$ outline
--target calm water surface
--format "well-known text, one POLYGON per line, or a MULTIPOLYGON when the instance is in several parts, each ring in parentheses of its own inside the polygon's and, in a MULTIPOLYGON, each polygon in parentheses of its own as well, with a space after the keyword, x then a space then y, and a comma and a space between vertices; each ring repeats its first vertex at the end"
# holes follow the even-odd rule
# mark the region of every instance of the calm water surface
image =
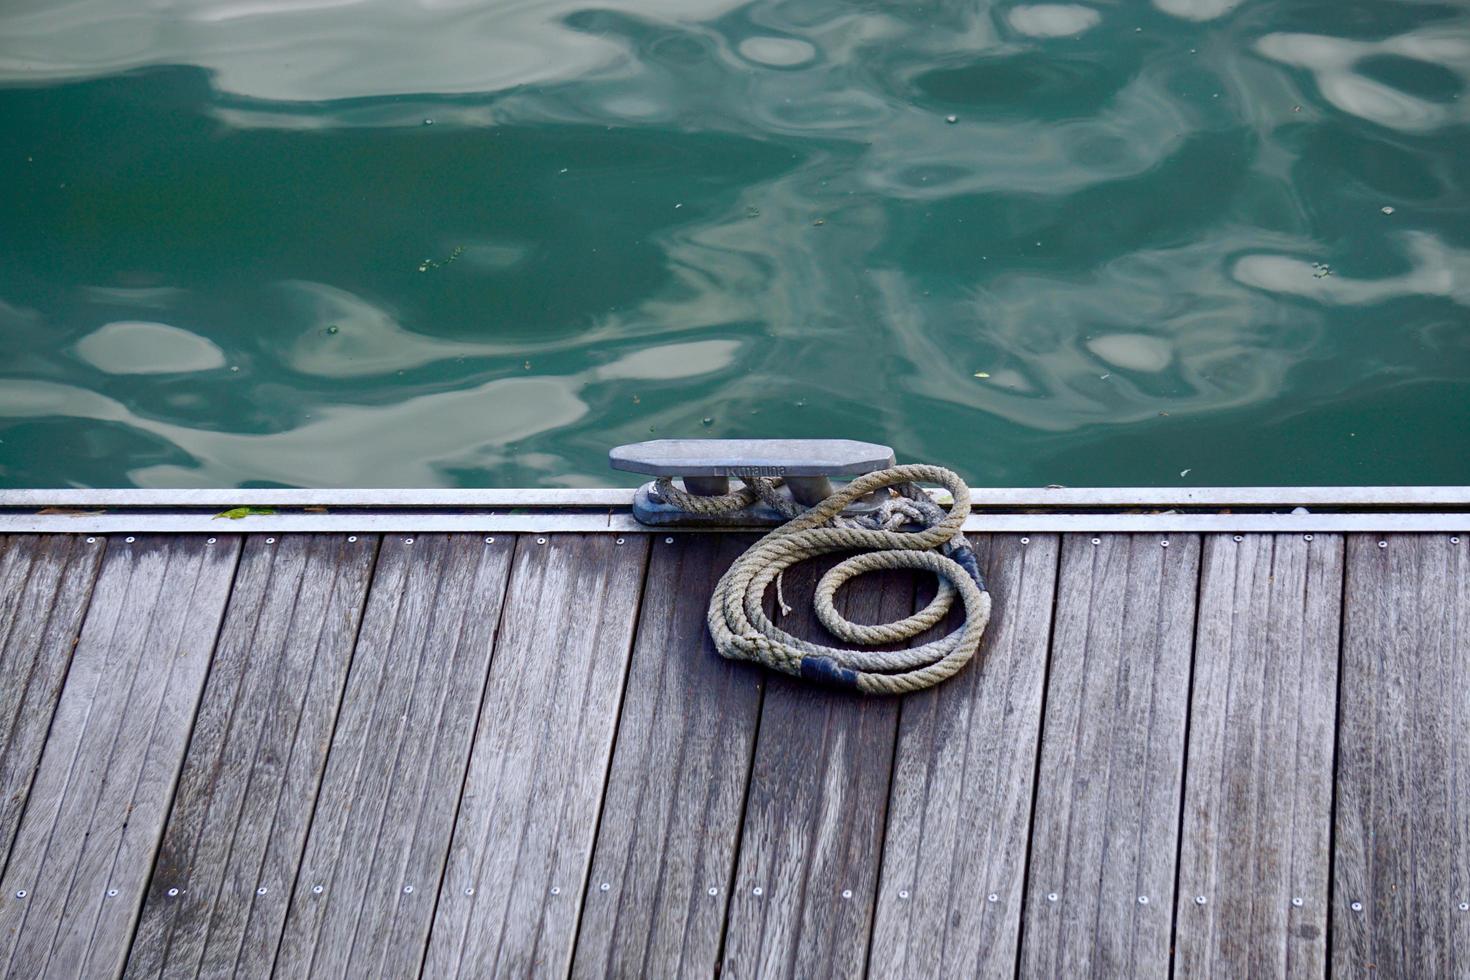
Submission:
POLYGON ((0 12, 0 484, 11 486, 576 486, 626 482, 604 468, 609 445, 664 436, 852 436, 891 443, 902 457, 950 464, 979 485, 1470 483, 1470 6, 1438 3, 1196 0, 1082 4, 485 0, 6 0, 0 12))

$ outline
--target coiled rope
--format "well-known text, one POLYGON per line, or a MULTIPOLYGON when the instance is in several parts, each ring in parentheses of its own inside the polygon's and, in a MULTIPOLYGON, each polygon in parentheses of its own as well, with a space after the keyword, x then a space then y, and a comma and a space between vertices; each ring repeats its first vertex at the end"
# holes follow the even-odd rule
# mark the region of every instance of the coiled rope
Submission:
POLYGON ((970 510, 970 489, 954 472, 935 465, 902 465, 860 476, 808 510, 778 492, 779 480, 755 477, 741 478, 744 486, 721 496, 687 494, 666 477, 657 481, 657 493, 668 503, 690 511, 709 514, 730 513, 762 500, 789 519, 746 551, 719 580, 710 604, 707 623, 719 653, 727 658, 749 660, 792 675, 866 693, 889 694, 915 691, 939 683, 959 671, 974 655, 990 616, 990 597, 961 528, 970 510), (826 553, 867 549, 827 570, 817 584, 813 605, 821 623, 842 641, 868 646, 909 641, 942 620, 959 596, 965 611, 964 626, 940 638, 913 648, 889 651, 843 649, 810 642, 782 630, 764 613, 764 593, 792 565, 826 553), (903 568, 926 570, 939 576, 938 593, 924 609, 894 623, 871 625, 852 623, 836 611, 832 598, 844 583, 867 572, 903 568), (891 492, 873 515, 843 515, 849 504, 884 488, 891 492), (954 502, 946 513, 919 487, 920 483, 940 484, 951 492, 954 502), (899 531, 906 524, 918 525, 918 530, 899 531))

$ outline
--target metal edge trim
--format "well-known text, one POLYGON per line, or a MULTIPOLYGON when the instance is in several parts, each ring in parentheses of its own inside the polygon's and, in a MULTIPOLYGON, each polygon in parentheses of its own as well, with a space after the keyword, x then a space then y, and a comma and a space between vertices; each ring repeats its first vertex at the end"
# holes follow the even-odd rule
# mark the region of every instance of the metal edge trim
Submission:
MULTIPOLYGON (((521 489, 41 489, 0 490, 0 509, 103 508, 226 509, 239 506, 366 508, 377 510, 417 508, 630 508, 635 490, 628 488, 531 488, 521 489)), ((971 488, 975 507, 1099 508, 1116 507, 1314 507, 1333 506, 1393 508, 1470 507, 1470 486, 1356 487, 1040 488, 971 488)))
MULTIPOLYGON (((599 512, 562 514, 552 512, 502 515, 431 513, 360 512, 356 513, 256 515, 237 520, 220 519, 201 514, 168 513, 56 515, 0 514, 0 534, 176 534, 299 533, 438 533, 597 532, 665 534, 763 530, 759 528, 670 528, 641 525, 626 513, 599 512)), ((1268 514, 973 514, 963 526, 968 533, 1067 533, 1190 533, 1227 532, 1257 533, 1364 532, 1401 533, 1430 532, 1470 533, 1470 513, 1407 512, 1268 514)))

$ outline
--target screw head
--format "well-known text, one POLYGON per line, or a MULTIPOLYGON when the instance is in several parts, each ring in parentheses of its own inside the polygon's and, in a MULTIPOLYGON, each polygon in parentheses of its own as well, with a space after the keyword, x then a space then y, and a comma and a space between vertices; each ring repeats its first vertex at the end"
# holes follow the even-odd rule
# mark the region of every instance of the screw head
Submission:
POLYGON ((910 892, 907 890, 901 890, 898 894, 900 899, 907 900, 910 896, 910 892))
POLYGON ((619 537, 615 539, 615 545, 623 545, 625 542, 625 538, 619 537))
POLYGON ((1311 542, 1314 538, 1312 534, 1303 534, 1303 541, 1311 542))
POLYGON ((119 893, 118 889, 114 888, 109 888, 106 893, 108 897, 116 897, 119 893))
POLYGON ((1304 904, 1302 898, 1298 897, 1293 897, 1291 900, 1291 904, 1295 907, 1300 907, 1304 904))
POLYGON ((997 903, 999 900, 999 895, 996 893, 990 893, 987 897, 987 901, 991 903, 997 903))
POLYGON ((1233 541, 1239 543, 1243 541, 1243 536, 1238 534, 1233 536, 1233 541))
POLYGON ((712 886, 707 889, 707 895, 714 896, 718 894, 718 889, 719 888, 712 886))
POLYGON ((124 540, 128 543, 134 543, 136 540, 134 536, 127 536, 124 540))
POLYGON ((853 893, 850 889, 846 889, 842 891, 841 896, 844 899, 850 899, 853 893))
POLYGON ((276 539, 273 537, 266 537, 266 544, 274 544, 276 539))
POLYGON ((1169 540, 1161 540, 1160 545, 1165 548, 1169 547, 1169 540))
POLYGON ((211 538, 207 538, 206 543, 211 545, 215 543, 217 539, 213 537, 209 537, 211 538))
POLYGON ((492 544, 495 542, 495 538, 492 536, 488 536, 484 539, 486 544, 492 544))
POLYGON ((1138 903, 1141 905, 1145 905, 1149 904, 1149 897, 1146 895, 1139 895, 1138 898, 1138 903))
POLYGON ((1100 545, 1100 539, 1095 537, 1091 539, 1091 544, 1095 546, 1100 545))
POLYGON ((1030 542, 1030 538, 1025 536, 1020 538, 1020 543, 1023 545, 1028 545, 1030 542))
POLYGON ((673 537, 666 537, 664 540, 666 544, 673 544, 674 540, 673 537))
POLYGON ((544 537, 537 537, 537 545, 544 545, 547 543, 547 539, 544 537))
POLYGON ((1350 907, 1353 911, 1358 912, 1362 911, 1363 907, 1361 902, 1355 901, 1351 903, 1350 907))
POLYGON ((357 536, 353 535, 349 535, 346 540, 350 543, 355 543, 357 540, 357 536))
POLYGON ((20 899, 25 899, 29 893, 24 889, 20 889, 15 892, 15 898, 20 899))
POLYGON ((464 894, 467 896, 473 896, 475 892, 474 886, 464 888, 464 894))
POLYGON ((86 542, 90 544, 95 543, 96 539, 95 537, 90 537, 90 536, 86 538, 86 542))
POLYGON ((175 887, 167 890, 167 895, 171 897, 176 897, 179 893, 179 889, 175 887))
POLYGON ((403 544, 410 545, 414 543, 414 537, 406 537, 403 544))
POLYGON ((1059 897, 1057 893, 1051 891, 1046 897, 1049 902, 1056 902, 1059 897))
POLYGON ((554 896, 559 895, 561 891, 560 887, 554 885, 550 890, 550 894, 554 896))
POLYGON ((412 894, 414 891, 414 886, 410 884, 403 886, 403 894, 412 894))
POLYGON ((1459 911, 1470 911, 1470 902, 1462 902, 1458 904, 1459 911))
POLYGON ((257 888, 256 893, 258 895, 264 895, 268 893, 268 888, 265 886, 261 886, 257 888))
POLYGON ((1380 549, 1385 549, 1387 546, 1387 542, 1381 539, 1377 544, 1380 549))
POLYGON ((752 894, 757 897, 763 896, 763 890, 760 886, 756 886, 752 888, 752 894))
POLYGON ((324 886, 321 884, 317 884, 312 887, 311 891, 315 894, 321 894, 324 890, 324 886))
POLYGON ((1453 544, 1459 544, 1461 539, 1457 536, 1452 536, 1449 541, 1453 544))
POLYGON ((610 883, 606 882, 602 882, 599 886, 599 890, 603 892, 609 891, 610 887, 610 883))
POLYGON ((1202 895, 1197 895, 1194 899, 1195 904, 1202 906, 1206 904, 1207 900, 1206 896, 1202 895))

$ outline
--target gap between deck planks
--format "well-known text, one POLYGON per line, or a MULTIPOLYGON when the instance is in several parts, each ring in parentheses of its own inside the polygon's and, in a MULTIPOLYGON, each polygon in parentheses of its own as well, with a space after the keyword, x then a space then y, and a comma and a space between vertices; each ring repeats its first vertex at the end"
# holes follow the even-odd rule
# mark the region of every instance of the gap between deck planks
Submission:
MULTIPOLYGON (((1031 975, 1054 968, 1084 974, 1309 976, 1374 968, 1378 975, 1453 975, 1465 969, 1470 882, 1466 668, 1470 630, 1470 561, 1445 535, 1315 535, 1176 536, 976 537, 997 603, 981 660, 948 684, 898 702, 817 691, 714 656, 702 627, 708 589, 745 542, 725 536, 566 536, 384 538, 319 537, 146 539, 14 538, 0 541, 0 735, 5 736, 0 957, 9 976, 118 974, 189 975, 710 975, 1031 975)), ((913 608, 913 586, 899 578, 867 582, 841 598, 857 618, 895 617, 913 608)), ((816 568, 787 576, 788 595, 810 589, 816 568)))

